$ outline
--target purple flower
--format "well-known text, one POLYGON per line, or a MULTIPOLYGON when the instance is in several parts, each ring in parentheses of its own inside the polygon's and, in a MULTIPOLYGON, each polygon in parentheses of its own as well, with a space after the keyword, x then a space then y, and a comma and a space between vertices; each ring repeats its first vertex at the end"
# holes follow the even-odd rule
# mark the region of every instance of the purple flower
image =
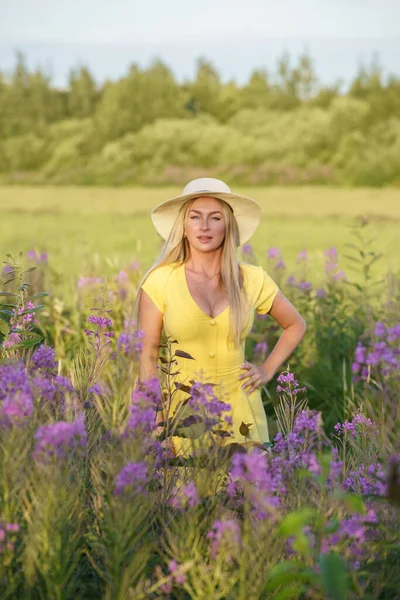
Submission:
POLYGON ((95 384, 88 388, 88 393, 93 393, 98 395, 102 395, 102 388, 100 384, 99 383, 95 383, 95 384))
POLYGON ((140 268, 140 263, 138 261, 134 260, 133 262, 132 260, 129 266, 129 269, 133 271, 138 271, 140 268))
POLYGON ((273 259, 277 257, 281 256, 281 252, 279 248, 275 247, 271 247, 273 248, 269 248, 267 252, 268 259, 273 259))
POLYGON ((58 363, 55 359, 55 353, 53 349, 49 346, 42 344, 36 349, 31 358, 31 364, 33 369, 40 369, 48 371, 54 371, 57 369, 58 363))
POLYGON ((253 253, 253 248, 251 244, 244 244, 242 247, 242 253, 245 255, 252 255, 253 253))
POLYGON ((364 363, 366 359, 366 348, 359 342, 357 345, 355 353, 355 361, 359 363, 364 363))
POLYGON ((27 301, 24 305, 17 310, 13 309, 14 315, 10 320, 10 325, 16 325, 22 322, 22 324, 33 323, 37 324, 39 322, 35 318, 34 312, 26 314, 22 314, 26 311, 30 311, 35 309, 35 305, 31 301, 27 301))
POLYGON ((335 273, 334 273, 332 277, 334 281, 340 281, 346 279, 346 274, 344 270, 340 270, 335 273))
POLYGON ((83 415, 80 415, 74 423, 64 421, 60 421, 50 424, 43 425, 38 428, 35 434, 36 443, 34 453, 34 458, 38 460, 44 460, 54 456, 58 458, 62 458, 68 455, 73 449, 84 447, 87 442, 87 436, 84 424, 83 415))
POLYGON ((257 343, 254 348, 254 353, 263 356, 267 354, 268 350, 268 345, 266 341, 262 341, 257 343))
POLYGON ((182 490, 182 493, 185 497, 187 501, 187 504, 192 507, 197 505, 200 504, 200 499, 198 494, 197 491, 195 483, 192 481, 186 485, 182 490))
POLYGON ((389 328, 388 329, 388 333, 387 340, 390 344, 391 343, 397 340, 400 340, 400 324, 398 324, 393 327, 389 328))
POLYGON ((296 261, 297 263, 302 262, 306 262, 308 259, 308 254, 306 249, 304 249, 298 253, 296 261))
POLYGON ((29 393, 32 391, 28 374, 22 361, 17 362, 8 364, 6 363, 0 365, 0 380, 1 384, 0 389, 0 400, 10 393, 22 392, 29 393))
POLYGON ((324 252, 324 256, 333 262, 336 262, 338 257, 338 252, 336 248, 337 247, 331 247, 324 252))
POLYGON ((171 560, 170 562, 169 560, 168 567, 170 572, 173 577, 171 578, 179 585, 183 585, 186 581, 186 577, 184 573, 180 571, 182 571, 181 565, 178 564, 175 560, 171 560))
POLYGON ((342 423, 344 424, 339 423, 334 426, 337 435, 345 435, 347 432, 353 438, 357 435, 361 435, 369 437, 378 435, 379 431, 378 425, 369 418, 364 415, 360 413, 356 413, 351 421, 347 420, 342 423))
POLYGON ((337 268, 337 264, 336 263, 332 263, 328 262, 325 265, 325 271, 327 274, 331 273, 337 268))
POLYGON ((217 424, 226 412, 230 411, 232 407, 231 404, 225 403, 216 396, 213 386, 207 383, 195 382, 191 387, 189 392, 191 397, 189 405, 195 413, 201 414, 204 424, 209 428, 210 428, 217 424))
POLYGON ((37 250, 28 250, 26 254, 27 259, 36 260, 38 259, 38 255, 36 251, 37 250))
POLYGON ((30 380, 22 361, 16 363, 6 364, 0 365, 0 424, 2 421, 7 425, 19 425, 23 419, 32 415, 33 411, 33 395, 30 380))
POLYGON ((225 520, 215 520, 212 526, 206 537, 210 540, 210 552, 213 559, 215 559, 223 548, 226 552, 227 558, 232 551, 232 549, 238 550, 241 545, 241 537, 239 523, 234 519, 227 519, 225 520))
POLYGON ((278 260, 275 264, 274 268, 277 270, 284 270, 286 267, 286 265, 283 260, 278 260))
POLYGON ((277 380, 278 384, 276 389, 278 393, 284 393, 290 395, 296 395, 300 392, 306 391, 305 387, 300 388, 298 382, 295 378, 294 374, 290 372, 283 372, 278 376, 277 380))
POLYGON ((124 270, 121 270, 115 277, 115 281, 119 284, 125 285, 123 284, 129 283, 129 277, 128 273, 124 270))
POLYGON ((313 289, 312 288, 312 282, 302 281, 297 284, 298 289, 310 291, 309 290, 313 289))
POLYGON ((148 477, 147 465, 143 460, 135 463, 129 463, 121 469, 117 476, 115 485, 114 494, 119 495, 129 493, 140 493, 142 494, 146 492, 146 487, 149 480, 148 477))
POLYGON ((296 418, 293 430, 294 435, 297 433, 303 435, 305 431, 313 432, 319 432, 321 427, 321 422, 320 415, 317 411, 307 410, 307 409, 301 411, 296 418))
POLYGON ((374 335, 379 338, 381 337, 385 337, 386 335, 386 329, 385 325, 381 322, 377 322, 375 326, 374 335))
POLYGON ((141 330, 136 330, 134 322, 125 321, 124 327, 124 331, 120 334, 117 340, 117 347, 121 352, 127 356, 130 356, 138 352, 141 352, 143 344, 144 332, 141 330))
POLYGON ((247 499, 254 515, 258 519, 263 519, 272 516, 274 510, 280 503, 280 499, 276 494, 280 489, 282 481, 282 476, 280 471, 270 467, 267 463, 266 458, 259 452, 254 451, 247 454, 237 453, 233 456, 227 489, 228 496, 235 497, 237 493, 242 495, 243 499, 247 499))
POLYGON ((97 325, 101 328, 112 327, 112 321, 110 318, 97 316, 94 315, 90 315, 87 320, 90 323, 96 324, 97 325))
POLYGON ((13 267, 11 265, 5 264, 2 270, 2 274, 6 276, 7 275, 11 275, 9 274, 13 273, 13 267))
POLYGON ((296 277, 294 275, 287 277, 287 284, 290 286, 295 286, 297 283, 296 277))
POLYGON ((142 383, 138 383, 132 393, 132 402, 129 408, 130 416, 127 425, 128 430, 141 431, 144 433, 150 433, 156 428, 155 415, 156 409, 162 407, 160 382, 155 376, 142 383))
POLYGON ((18 391, 16 393, 7 395, 3 400, 0 414, 6 418, 8 422, 14 425, 20 424, 22 420, 27 417, 31 417, 33 413, 33 401, 32 394, 30 393, 18 391))
POLYGON ((79 277, 77 281, 77 285, 78 289, 81 289, 85 287, 89 287, 102 284, 103 282, 103 278, 99 277, 79 277))
POLYGON ((325 298, 327 294, 326 290, 322 288, 318 288, 317 290, 316 288, 316 297, 321 298, 325 298))

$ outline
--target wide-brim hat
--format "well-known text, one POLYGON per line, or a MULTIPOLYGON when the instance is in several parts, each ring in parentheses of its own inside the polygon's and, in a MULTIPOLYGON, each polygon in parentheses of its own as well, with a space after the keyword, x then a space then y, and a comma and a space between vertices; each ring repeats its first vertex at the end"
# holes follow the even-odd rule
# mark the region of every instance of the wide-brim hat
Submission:
POLYGON ((185 187, 181 195, 165 201, 158 205, 152 210, 151 215, 153 223, 157 231, 163 239, 167 240, 178 216, 181 206, 187 201, 203 197, 212 197, 225 201, 232 209, 238 225, 241 246, 248 241, 254 233, 259 224, 261 216, 261 209, 258 203, 252 199, 232 192, 228 185, 222 181, 214 178, 199 178, 189 182, 185 187))

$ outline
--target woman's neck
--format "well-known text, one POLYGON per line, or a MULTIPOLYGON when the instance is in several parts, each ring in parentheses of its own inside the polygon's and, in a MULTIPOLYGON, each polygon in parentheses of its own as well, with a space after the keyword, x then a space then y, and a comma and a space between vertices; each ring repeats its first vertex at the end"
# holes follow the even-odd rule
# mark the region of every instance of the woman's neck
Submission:
POLYGON ((202 273, 209 274, 215 273, 220 271, 221 265, 222 249, 218 249, 213 252, 199 252, 193 249, 192 249, 188 258, 186 262, 186 266, 190 269, 196 272, 202 273))

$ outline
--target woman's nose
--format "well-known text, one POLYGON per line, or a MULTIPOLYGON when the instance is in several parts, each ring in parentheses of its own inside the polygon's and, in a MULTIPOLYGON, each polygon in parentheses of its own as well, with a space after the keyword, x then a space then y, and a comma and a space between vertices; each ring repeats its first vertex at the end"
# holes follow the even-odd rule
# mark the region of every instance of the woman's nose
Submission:
POLYGON ((207 220, 203 220, 200 225, 201 230, 208 230, 209 228, 208 222, 207 220))

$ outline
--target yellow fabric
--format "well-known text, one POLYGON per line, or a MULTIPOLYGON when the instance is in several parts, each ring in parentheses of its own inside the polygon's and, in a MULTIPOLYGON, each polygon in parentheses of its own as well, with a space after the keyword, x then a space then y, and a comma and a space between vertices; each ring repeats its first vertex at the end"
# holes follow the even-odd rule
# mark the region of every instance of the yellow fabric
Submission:
MULTIPOLYGON (((166 335, 178 341, 178 345, 172 346, 190 354, 195 360, 178 358, 179 382, 187 383, 192 379, 216 384, 215 389, 219 398, 232 405, 231 415, 232 419, 231 436, 227 441, 242 443, 248 441, 265 443, 269 441, 267 421, 259 389, 248 395, 241 387, 244 381, 237 378, 245 371, 239 368, 244 361, 245 339, 253 326, 255 310, 262 314, 269 312, 279 287, 261 267, 243 264, 244 285, 249 303, 249 309, 242 335, 241 347, 228 346, 229 316, 229 307, 212 319, 195 302, 188 287, 183 263, 157 267, 147 278, 142 287, 164 316, 164 328, 166 335), (240 434, 239 429, 242 422, 251 425, 247 438, 240 434)), ((180 443, 175 438, 174 443, 179 454, 180 443)), ((185 397, 182 391, 182 396, 175 399, 174 404, 185 397)))

